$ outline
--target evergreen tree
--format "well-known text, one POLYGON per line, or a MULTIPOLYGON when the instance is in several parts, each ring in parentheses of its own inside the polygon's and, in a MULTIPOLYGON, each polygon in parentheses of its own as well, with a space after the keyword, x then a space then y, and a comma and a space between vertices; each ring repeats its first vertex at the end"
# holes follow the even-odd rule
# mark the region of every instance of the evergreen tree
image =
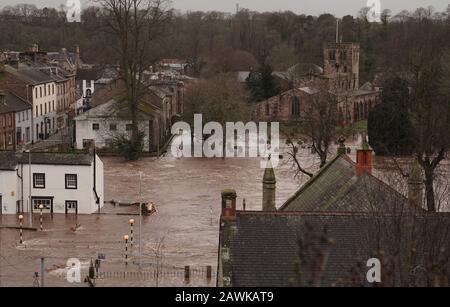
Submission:
POLYGON ((246 81, 247 88, 251 95, 251 100, 256 102, 265 100, 278 94, 280 92, 277 88, 272 74, 273 72, 271 66, 267 65, 263 65, 258 71, 252 71, 246 81))
POLYGON ((368 127, 369 141, 371 146, 378 155, 408 155, 412 153, 413 145, 411 134, 411 126, 409 114, 409 89, 406 82, 398 78, 393 78, 386 81, 383 89, 382 102, 373 109, 370 113, 368 123, 368 127))

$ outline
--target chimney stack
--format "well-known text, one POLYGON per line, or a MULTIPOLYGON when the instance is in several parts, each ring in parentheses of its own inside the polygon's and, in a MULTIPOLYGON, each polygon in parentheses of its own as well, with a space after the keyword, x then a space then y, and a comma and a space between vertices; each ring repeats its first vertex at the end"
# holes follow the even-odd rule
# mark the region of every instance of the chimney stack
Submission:
POLYGON ((417 160, 415 160, 408 178, 408 201, 411 206, 417 208, 423 208, 423 178, 421 169, 417 160))
POLYGON ((235 190, 231 189, 227 189, 222 191, 222 219, 234 219, 236 216, 236 201, 237 195, 235 190))
POLYGON ((369 174, 373 173, 372 172, 372 150, 366 139, 365 135, 362 139, 362 141, 361 148, 357 150, 356 163, 356 175, 359 176, 365 172, 369 174))
POLYGON ((340 155, 346 154, 346 150, 345 143, 346 139, 342 136, 340 138, 339 136, 338 143, 339 145, 337 150, 337 154, 340 155))
POLYGON ((276 179, 274 170, 271 162, 269 157, 269 161, 267 163, 263 179, 263 194, 262 211, 276 211, 275 197, 276 195, 276 179))
POLYGON ((35 43, 36 44, 32 44, 29 49, 29 52, 34 53, 40 52, 39 51, 39 45, 35 43))

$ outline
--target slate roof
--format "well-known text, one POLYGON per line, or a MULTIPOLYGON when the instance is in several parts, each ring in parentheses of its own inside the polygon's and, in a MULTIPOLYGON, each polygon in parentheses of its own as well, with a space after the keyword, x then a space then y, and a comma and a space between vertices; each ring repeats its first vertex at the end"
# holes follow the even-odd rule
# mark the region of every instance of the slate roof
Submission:
MULTIPOLYGON (((93 108, 88 111, 83 113, 75 118, 75 120, 82 120, 108 118, 118 118, 126 120, 131 119, 128 107, 125 102, 119 102, 113 99, 94 108, 93 108)), ((147 120, 153 118, 156 111, 153 106, 145 102, 141 102, 138 106, 139 111, 138 114, 138 119, 143 120, 147 120)))
POLYGON ((323 68, 313 63, 298 63, 288 69, 288 73, 292 75, 298 76, 319 75, 323 74, 323 68))
POLYGON ((11 93, 5 93, 5 99, 3 103, 0 102, 0 113, 5 113, 18 112, 26 110, 31 108, 31 105, 19 97, 11 93))
POLYGON ((349 94, 352 96, 360 96, 372 94, 380 92, 376 90, 375 90, 370 82, 366 82, 366 83, 362 85, 359 89, 354 91, 349 94))
POLYGON ((326 164, 322 169, 281 206, 279 210, 284 211, 317 211, 340 212, 365 212, 380 211, 391 212, 394 210, 423 210, 419 208, 411 208, 404 196, 377 178, 366 173, 357 177, 355 172, 356 164, 346 155, 336 155, 333 159, 326 164))
MULTIPOLYGON (((92 156, 88 154, 62 153, 49 153, 31 152, 31 164, 56 165, 77 165, 90 166, 92 162, 92 156)), ((0 151, 0 169, 6 169, 13 170, 17 164, 29 164, 29 153, 17 153, 4 151, 0 151)))
POLYGON ((301 286, 371 286, 365 279, 367 270, 366 265, 367 260, 376 257, 377 246, 381 247, 386 258, 395 254, 401 242, 405 242, 405 252, 409 247, 408 243, 412 243, 418 254, 415 265, 419 265, 427 253, 432 253, 432 247, 441 240, 443 248, 450 249, 450 215, 443 214, 417 216, 414 220, 415 229, 409 241, 405 239, 407 232, 399 230, 397 226, 413 220, 405 217, 381 216, 376 218, 370 215, 346 213, 334 213, 280 212, 276 213, 262 212, 237 212, 235 226, 230 239, 231 281, 233 287, 278 287, 301 286), (426 240, 433 237, 437 240, 426 240), (380 224, 384 227, 378 228, 380 224))
POLYGON ((58 81, 56 76, 51 76, 43 72, 38 69, 30 67, 27 65, 20 63, 19 65, 19 69, 16 69, 8 65, 5 66, 5 71, 13 75, 28 84, 35 85, 46 83, 54 81, 58 81))
POLYGON ((11 151, 0 151, 0 170, 7 170, 14 171, 17 164, 16 162, 15 152, 11 151))

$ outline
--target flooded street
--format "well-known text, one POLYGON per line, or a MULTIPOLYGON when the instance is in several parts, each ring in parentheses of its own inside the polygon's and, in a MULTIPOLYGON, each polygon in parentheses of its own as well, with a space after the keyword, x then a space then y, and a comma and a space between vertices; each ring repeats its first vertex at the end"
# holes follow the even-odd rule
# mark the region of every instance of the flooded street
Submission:
MULTIPOLYGON (((258 158, 220 159, 175 158, 171 157, 153 158, 144 158, 136 162, 127 162, 120 158, 103 157, 105 172, 105 205, 101 215, 64 217, 64 215, 44 216, 44 231, 24 231, 24 246, 19 246, 19 229, 1 229, 1 286, 32 286, 34 272, 40 271, 40 258, 45 257, 46 286, 71 286, 65 279, 66 263, 69 258, 78 258, 82 264, 82 278, 87 275, 89 262, 100 254, 106 255, 99 272, 138 272, 138 252, 139 228, 137 207, 113 206, 110 201, 125 203, 139 201, 140 181, 138 172, 142 172, 142 198, 144 202, 155 202, 158 213, 143 218, 142 237, 142 271, 154 274, 158 262, 162 276, 159 285, 214 286, 217 257, 219 220, 221 207, 221 191, 226 188, 236 189, 238 196, 238 209, 242 209, 242 202, 245 197, 248 210, 261 210, 263 170, 260 166, 258 158), (134 244, 129 266, 125 267, 125 244, 122 236, 130 233, 129 218, 135 219, 134 234, 134 244), (184 283, 184 268, 188 264, 193 271, 189 285, 184 283), (206 278, 206 266, 212 266, 213 276, 209 282, 206 278), (162 240, 163 247, 157 248, 162 240), (78 223, 79 228, 74 231, 78 223)), ((279 206, 298 189, 300 182, 292 178, 294 174, 289 165, 281 163, 276 170, 277 180, 277 205, 279 206)), ((156 286, 155 278, 125 278, 121 276, 97 281, 97 286, 118 286, 123 285, 156 286)), ((17 225, 17 216, 2 216, 2 227, 17 225)), ((39 227, 39 216, 36 214, 33 227, 39 227)))
MULTIPOLYGON (((0 286, 32 286, 34 272, 40 272, 40 258, 45 257, 45 286, 88 286, 83 280, 88 273, 89 263, 101 254, 106 258, 101 262, 99 286, 215 286, 220 213, 221 209, 221 190, 228 188, 234 188, 238 194, 237 205, 240 210, 245 197, 247 210, 261 210, 263 169, 258 158, 208 159, 163 157, 159 158, 144 158, 135 162, 128 162, 116 157, 103 157, 105 173, 105 205, 100 214, 75 216, 53 215, 44 215, 44 231, 24 231, 24 244, 19 246, 19 229, 7 228, 18 225, 17 216, 1 216, 0 286), (138 265, 139 219, 137 207, 119 205, 140 200, 140 186, 143 201, 156 203, 157 212, 150 216, 144 216, 142 227, 142 247, 141 270, 138 265), (69 284, 66 280, 67 262, 70 257, 80 259, 82 268, 82 283, 69 284), (129 265, 125 266, 125 244, 122 236, 131 233, 128 220, 135 219, 134 232, 134 247, 129 246, 129 265), (191 273, 189 282, 185 283, 185 266, 190 266, 191 273), (210 279, 206 278, 206 266, 212 266, 212 275, 210 279), (138 173, 142 171, 142 183, 138 173), (114 206, 111 201, 120 204, 114 206)), ((284 152, 284 158, 276 169, 277 185, 277 206, 282 205, 299 187, 306 177, 294 179, 294 174, 284 152)), ((306 147, 299 153, 303 162, 315 172, 318 162, 306 147)), ((39 216, 35 214, 33 226, 39 228, 39 216)), ((354 159, 354 145, 351 157, 354 159)))

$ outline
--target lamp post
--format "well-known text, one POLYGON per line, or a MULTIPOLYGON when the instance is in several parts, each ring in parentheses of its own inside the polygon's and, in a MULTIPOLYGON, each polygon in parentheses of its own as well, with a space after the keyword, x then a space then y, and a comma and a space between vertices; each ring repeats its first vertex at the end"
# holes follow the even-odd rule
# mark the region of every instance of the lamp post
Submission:
POLYGON ((139 172, 139 181, 140 179, 139 188, 139 270, 141 270, 142 260, 142 177, 143 173, 141 172, 139 172))
POLYGON ((130 244, 131 248, 133 248, 133 244, 134 232, 133 225, 134 227, 134 221, 135 223, 134 219, 130 219, 129 221, 130 225, 130 244))
POLYGON ((20 225, 19 229, 20 243, 21 244, 23 244, 23 222, 22 224, 23 219, 23 215, 19 215, 19 221, 20 225))
POLYGON ((128 235, 124 235, 124 237, 123 237, 125 241, 125 264, 127 267, 128 263, 128 241, 129 237, 128 235))
POLYGON ((40 230, 43 231, 43 208, 44 208, 43 204, 41 204, 39 205, 40 213, 40 230))
POLYGON ((32 212, 32 181, 31 162, 31 149, 29 150, 24 151, 27 153, 28 153, 29 159, 29 202, 28 206, 29 212, 28 210, 29 216, 29 225, 31 228, 33 223, 32 212))

